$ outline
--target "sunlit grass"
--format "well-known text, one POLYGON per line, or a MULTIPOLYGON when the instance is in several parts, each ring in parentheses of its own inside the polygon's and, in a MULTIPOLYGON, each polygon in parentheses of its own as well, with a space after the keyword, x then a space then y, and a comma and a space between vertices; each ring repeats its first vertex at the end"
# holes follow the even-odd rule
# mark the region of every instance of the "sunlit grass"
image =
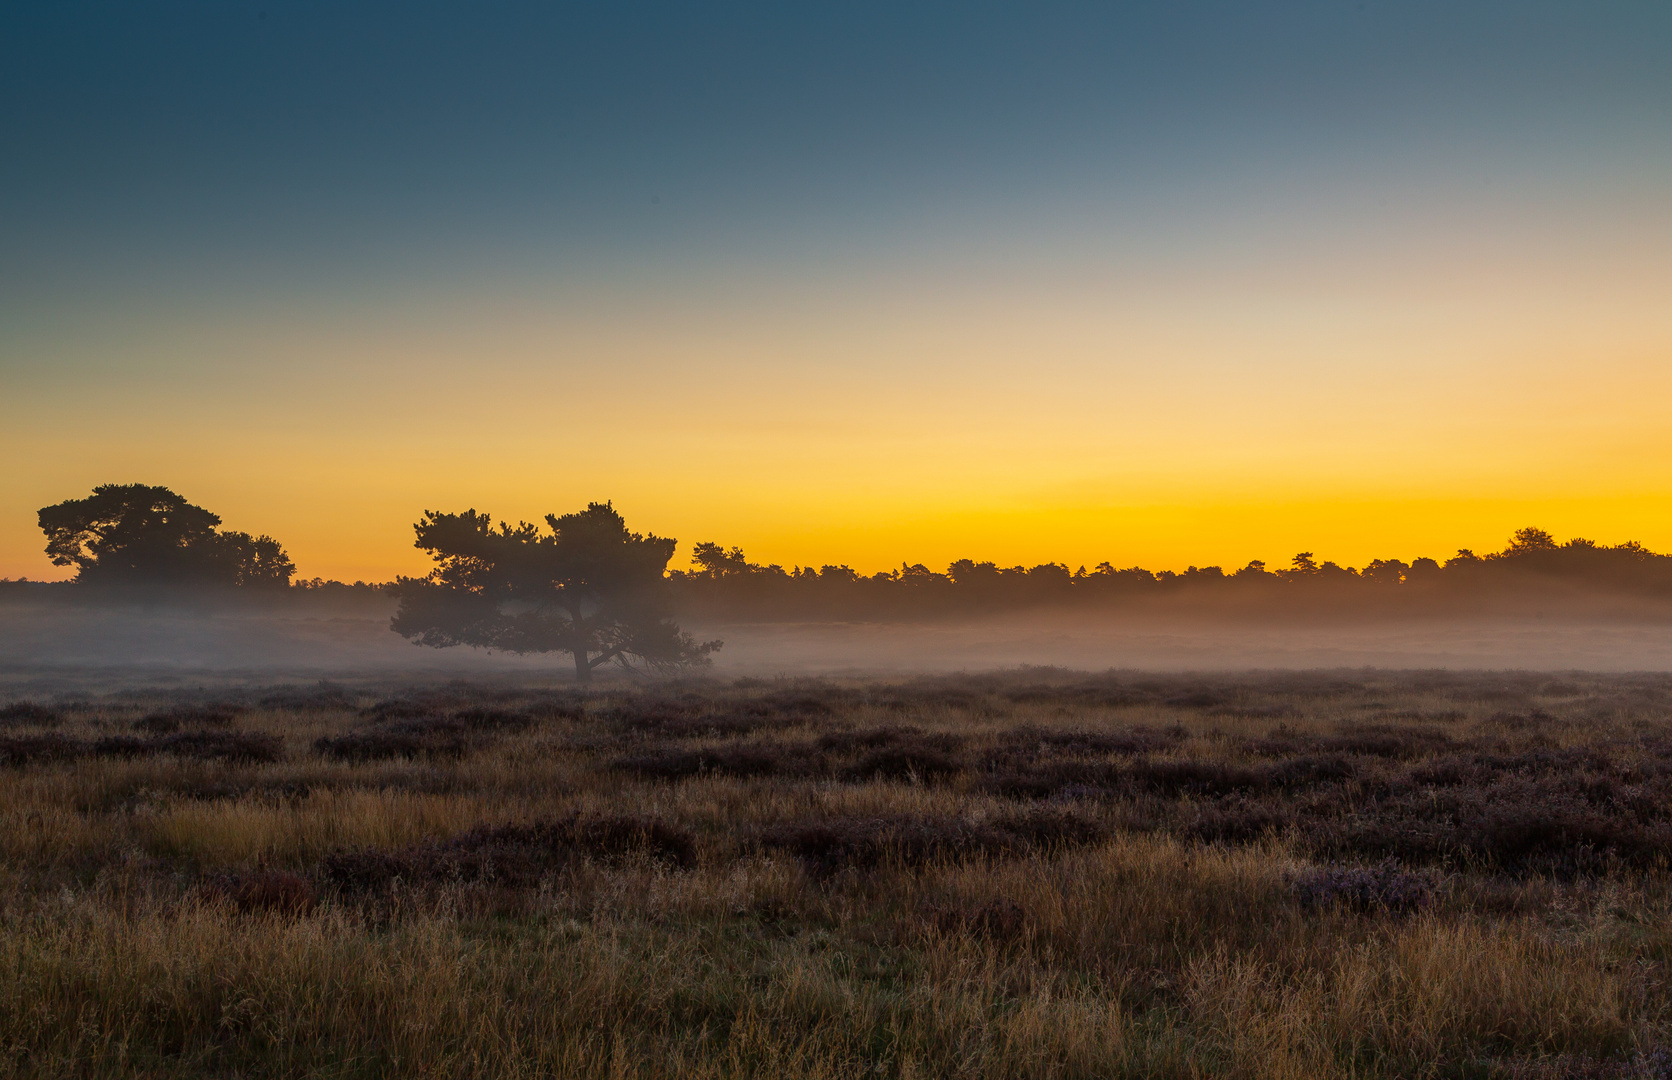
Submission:
MULTIPOLYGON (((1386 792, 1450 761, 1544 762, 1538 753, 1629 800, 1660 790, 1671 686, 1627 679, 1585 679, 1582 686, 1369 676, 1297 681, 1085 681, 1060 675, 889 686, 811 687, 596 693, 584 716, 484 738, 463 759, 333 762, 312 752, 316 737, 377 722, 348 711, 251 711, 238 725, 287 735, 284 761, 250 764, 97 757, 4 769, 0 807, 0 1075, 57 1076, 1134 1077, 1635 1076, 1671 1035, 1672 885, 1661 861, 1627 853, 1577 859, 1547 844, 1526 861, 1508 847, 1406 864, 1432 898, 1414 911, 1303 903, 1294 884, 1329 860, 1330 820, 1304 811, 1326 799, 1330 815, 1371 814, 1386 792), (493 861, 448 871, 447 846, 477 827, 559 820, 651 820, 690 834, 696 855, 685 867, 647 857, 562 856, 533 878, 494 878, 493 861), (1198 763, 1211 784, 1342 746, 1350 778, 1218 794, 1212 787, 1161 794, 1070 785, 1039 801, 1001 795, 1006 770, 1054 768, 1053 732, 1128 737, 1137 729, 1152 750, 1068 753, 1063 759, 1139 782, 1170 762, 1198 763), (821 734, 889 730, 896 746, 952 733, 956 770, 931 780, 853 777, 862 750, 816 751, 821 734), (613 767, 620 759, 742 744, 779 754, 794 770, 647 782, 613 767), (861 839, 878 820, 921 832, 893 856, 814 865, 772 837, 819 823, 861 839), (641 715, 658 696, 695 715, 727 715, 742 701, 766 701, 767 728, 724 737, 668 736, 641 715), (358 892, 321 869, 335 852, 406 852, 414 877, 358 892), (1008 819, 1050 824, 1063 814, 1083 825, 1028 847, 934 848, 1008 819), (267 909, 215 883, 296 874, 306 905, 267 909), (1290 807, 1289 825, 1207 844, 1201 815, 1267 814, 1290 807), (1383 733, 1384 743, 1325 742, 1355 733, 1383 733)), ((79 740, 125 725, 115 705, 67 715, 57 730, 79 740)), ((439 714, 489 692, 453 689, 431 701, 439 714)), ((1651 825, 1665 809, 1631 803, 1651 825)))

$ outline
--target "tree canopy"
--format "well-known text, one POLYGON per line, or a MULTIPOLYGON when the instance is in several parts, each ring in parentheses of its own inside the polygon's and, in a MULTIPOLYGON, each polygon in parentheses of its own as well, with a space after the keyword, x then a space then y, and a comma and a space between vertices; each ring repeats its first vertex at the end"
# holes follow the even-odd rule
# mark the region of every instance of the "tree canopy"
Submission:
POLYGON ((98 486, 89 497, 67 501, 38 510, 38 521, 47 538, 46 552, 55 565, 77 567, 77 583, 116 586, 220 586, 283 589, 296 570, 280 544, 269 536, 220 529, 221 517, 192 503, 165 487, 131 484, 98 486))
POLYGON ((566 652, 572 655, 577 680, 585 681, 602 664, 665 670, 705 664, 721 642, 697 642, 671 620, 665 572, 677 541, 629 531, 622 516, 607 502, 589 504, 583 512, 545 516, 546 530, 525 522, 512 526, 472 509, 457 514, 426 511, 415 525, 416 546, 430 554, 437 565, 427 577, 398 579, 400 606, 390 625, 395 631, 423 646, 442 647, 465 645, 517 653, 566 652))

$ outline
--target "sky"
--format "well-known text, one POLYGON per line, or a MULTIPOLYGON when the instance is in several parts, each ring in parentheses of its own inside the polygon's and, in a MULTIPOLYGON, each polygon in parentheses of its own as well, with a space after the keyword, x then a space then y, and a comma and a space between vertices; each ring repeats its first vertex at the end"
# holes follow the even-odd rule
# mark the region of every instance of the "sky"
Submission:
POLYGON ((611 499, 635 530, 742 547, 756 561, 878 569, 962 558, 1180 568, 1313 553, 1343 563, 1499 548, 1518 526, 1672 551, 1672 30, 1665 1, 1089 4, 305 3, 65 3, 0 6, 0 578, 53 578, 34 511, 106 483, 161 483, 222 515, 226 526, 280 538, 305 577, 379 580, 424 569, 410 530, 421 511, 478 508, 515 521, 611 499))

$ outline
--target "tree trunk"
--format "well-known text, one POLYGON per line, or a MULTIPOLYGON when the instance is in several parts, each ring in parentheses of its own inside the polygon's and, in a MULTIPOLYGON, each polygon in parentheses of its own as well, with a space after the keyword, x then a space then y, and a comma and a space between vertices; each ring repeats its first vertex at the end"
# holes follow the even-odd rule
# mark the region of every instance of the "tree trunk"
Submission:
POLYGON ((570 617, 570 633, 571 643, 570 650, 573 654, 575 665, 576 683, 590 683, 592 667, 588 660, 589 648, 589 636, 586 631, 583 611, 577 598, 569 597, 563 603, 570 617))

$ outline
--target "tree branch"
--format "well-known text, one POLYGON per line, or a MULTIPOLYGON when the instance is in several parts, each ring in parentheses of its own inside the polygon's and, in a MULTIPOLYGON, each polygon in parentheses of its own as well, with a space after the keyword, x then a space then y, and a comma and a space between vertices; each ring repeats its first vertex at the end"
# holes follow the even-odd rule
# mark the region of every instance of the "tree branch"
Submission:
POLYGON ((589 668, 594 668, 620 655, 626 651, 627 645, 618 645, 613 648, 601 654, 596 658, 587 660, 589 668))

